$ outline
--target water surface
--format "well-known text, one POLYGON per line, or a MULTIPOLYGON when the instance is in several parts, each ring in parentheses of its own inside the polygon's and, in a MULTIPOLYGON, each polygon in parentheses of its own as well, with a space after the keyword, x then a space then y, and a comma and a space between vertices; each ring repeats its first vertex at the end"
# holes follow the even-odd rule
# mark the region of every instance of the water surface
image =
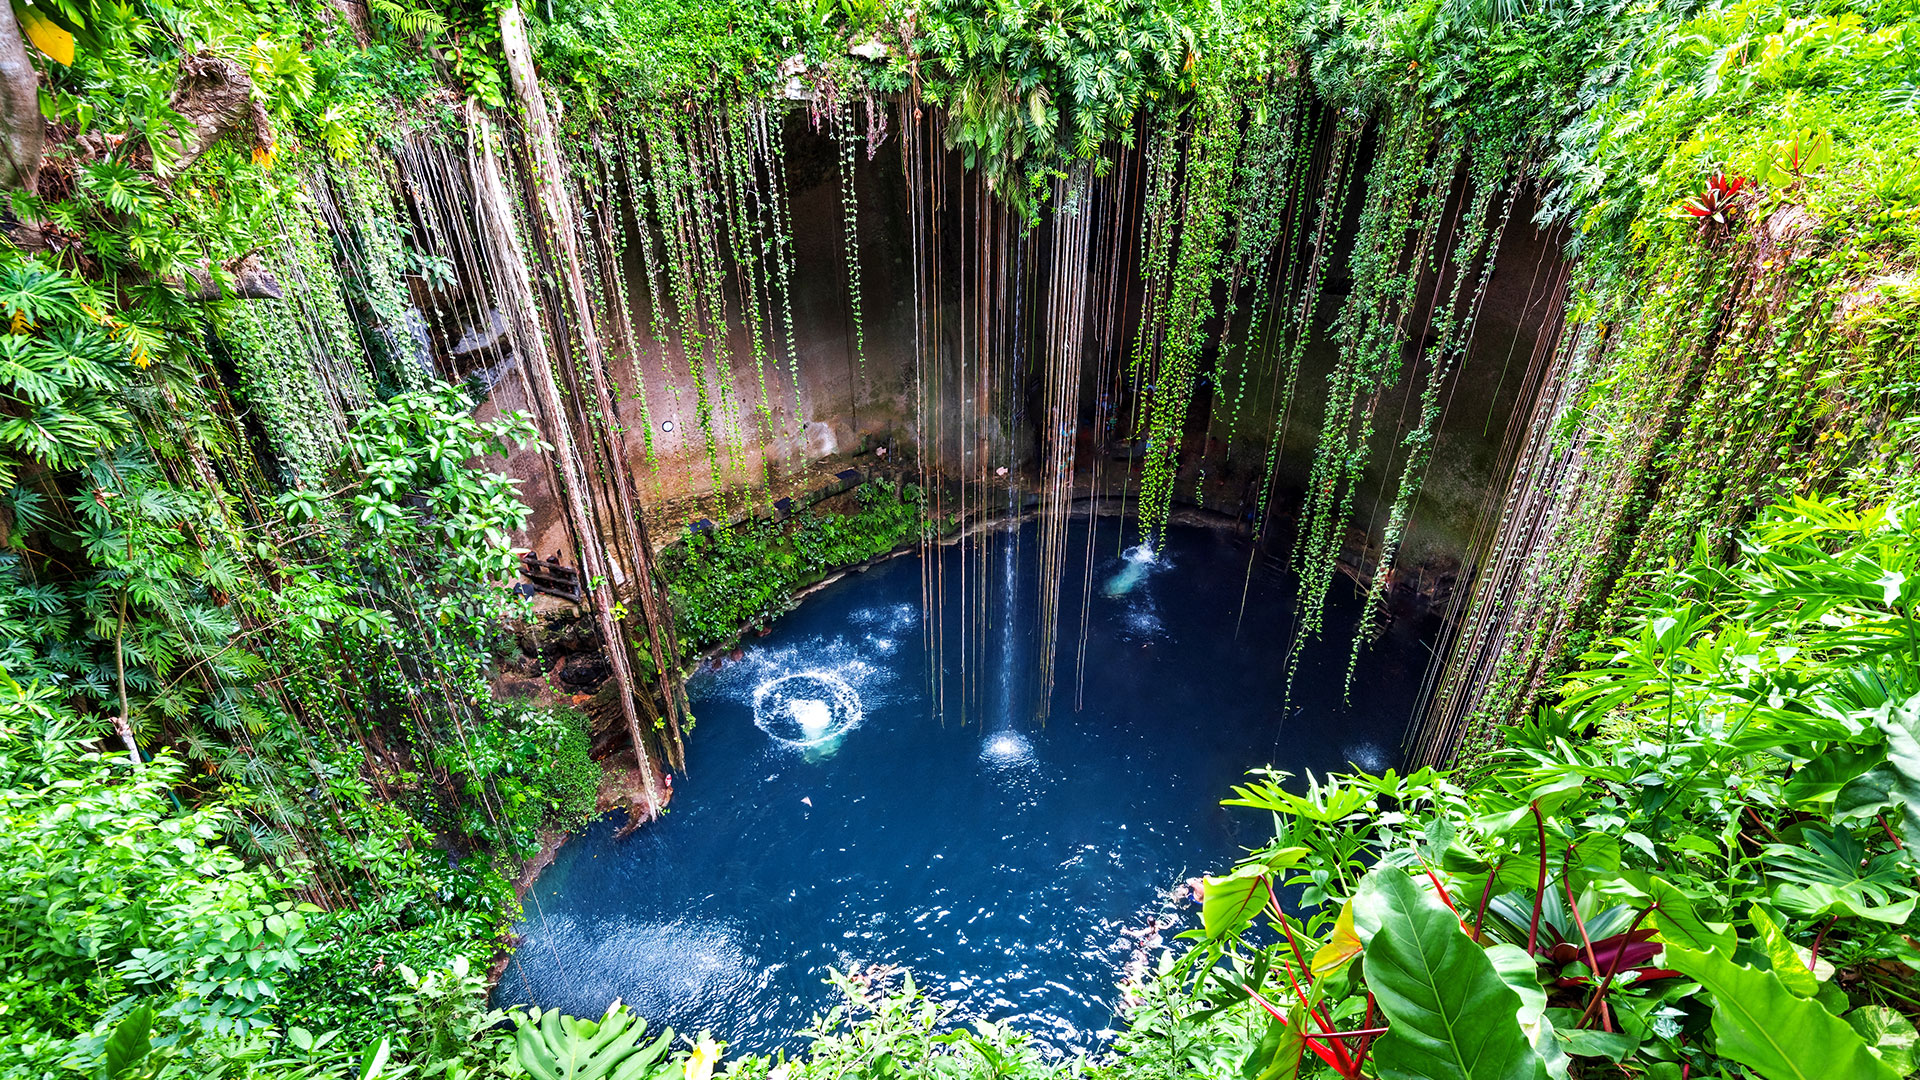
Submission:
MULTIPOLYGON (((1036 717, 1035 536, 1032 526, 945 551, 945 709, 932 708, 919 559, 902 556, 822 590, 726 664, 689 684, 698 720, 671 814, 625 839, 613 839, 619 820, 601 820, 565 846, 528 899, 522 946, 495 996, 596 1016, 617 995, 656 1025, 713 1033, 743 1051, 796 1046, 793 1034, 832 1003, 825 968, 897 963, 969 1014, 1020 1023, 1057 1046, 1091 1046, 1109 1032, 1121 968, 1140 957, 1138 932, 1151 918, 1196 918, 1167 895, 1188 876, 1222 869, 1268 834, 1267 815, 1217 805, 1249 768, 1269 763, 1296 772, 1393 765, 1427 650, 1410 632, 1391 634, 1366 655, 1349 704, 1342 700, 1349 641, 1337 638, 1309 647, 1285 707, 1281 679, 1293 613, 1291 580, 1259 563, 1249 579, 1246 543, 1200 529, 1175 528, 1157 560, 1120 552, 1119 522, 1103 521, 1097 539, 1081 707, 1075 711, 1085 531, 1076 532, 1063 593, 1058 670, 1049 718, 1036 717), (985 583, 985 603, 960 604, 962 576, 970 596, 985 583)), ((1342 579, 1330 627, 1350 627, 1359 606, 1342 579)))

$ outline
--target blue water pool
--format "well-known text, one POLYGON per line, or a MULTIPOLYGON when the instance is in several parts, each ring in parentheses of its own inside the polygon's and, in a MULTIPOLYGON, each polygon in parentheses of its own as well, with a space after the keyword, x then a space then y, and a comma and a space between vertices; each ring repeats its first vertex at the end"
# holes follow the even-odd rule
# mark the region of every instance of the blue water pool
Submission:
MULTIPOLYGON (((1034 529, 986 535, 946 551, 945 709, 932 709, 919 560, 902 556, 822 589, 731 662, 698 675, 689 686, 698 720, 670 815, 622 840, 608 819, 567 843, 528 899, 522 946, 495 994, 498 1003, 531 1002, 596 1016, 618 996, 656 1025, 713 1033, 747 1051, 794 1045, 793 1033, 833 1002, 825 968, 895 963, 970 1014, 1020 1023, 1059 1046, 1096 1044, 1114 1025, 1115 984, 1150 918, 1195 917, 1167 895, 1188 876, 1221 869, 1268 834, 1267 816, 1217 805, 1249 768, 1270 763, 1294 772, 1394 765, 1428 651, 1412 631, 1392 633, 1366 655, 1349 704, 1342 700, 1349 641, 1336 636, 1309 648, 1285 705, 1281 674, 1294 613, 1290 579, 1259 564, 1249 580, 1246 542, 1196 528, 1175 528, 1158 559, 1120 551, 1119 521, 1104 521, 1098 531, 1081 707, 1075 711, 1085 530, 1075 534, 1063 599, 1056 687, 1045 725, 1036 718, 1034 529), (970 592, 985 584, 987 601, 960 611, 961 575, 970 592)), ((1342 585, 1329 626, 1350 628, 1358 603, 1342 585)))

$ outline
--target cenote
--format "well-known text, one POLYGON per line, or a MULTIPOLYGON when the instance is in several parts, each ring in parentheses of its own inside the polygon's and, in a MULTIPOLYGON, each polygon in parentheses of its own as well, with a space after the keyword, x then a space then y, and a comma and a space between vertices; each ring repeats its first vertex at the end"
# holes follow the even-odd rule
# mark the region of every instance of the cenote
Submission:
MULTIPOLYGON (((1187 877, 1219 871, 1267 836, 1267 815, 1218 805, 1249 768, 1268 764, 1298 774, 1393 766, 1427 655, 1426 641, 1400 623, 1370 650, 1349 698, 1343 694, 1350 642, 1333 638, 1307 646, 1289 703, 1279 691, 1294 609, 1290 578, 1249 554, 1247 541, 1198 527, 1172 527, 1158 559, 1122 547, 1120 521, 1101 520, 1096 535, 1081 708, 1074 707, 1081 599, 1077 586, 1063 600, 1057 683, 1045 724, 1036 719, 1034 527, 983 534, 940 555, 951 587, 984 564, 990 569, 984 617, 966 621, 949 603, 945 628, 947 708, 933 709, 918 556, 894 558, 826 587, 689 686, 699 725, 670 814, 626 838, 608 817, 567 843, 527 899, 520 945, 494 997, 598 1016, 616 996, 652 1021, 689 1033, 706 1030, 746 1051, 799 1047, 797 1033, 831 1000, 826 969, 898 964, 969 1017, 1013 1020, 1059 1048, 1095 1046, 1117 1029, 1116 983, 1140 962, 1143 932, 1157 918, 1165 928, 1143 943, 1152 952, 1195 920, 1195 906, 1172 899, 1187 877), (962 671, 967 651, 985 667, 962 671)), ((1086 527, 1073 531, 1068 565, 1084 567, 1086 527)), ((1357 599, 1335 604, 1350 624, 1357 599)))

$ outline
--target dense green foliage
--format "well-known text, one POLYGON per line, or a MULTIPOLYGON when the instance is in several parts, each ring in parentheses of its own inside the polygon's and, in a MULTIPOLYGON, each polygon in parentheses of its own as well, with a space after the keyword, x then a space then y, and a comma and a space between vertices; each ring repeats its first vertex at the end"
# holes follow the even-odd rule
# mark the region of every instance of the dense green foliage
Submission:
POLYGON ((921 494, 914 486, 869 481, 854 491, 859 506, 852 514, 804 509, 781 522, 756 517, 722 530, 690 533, 666 554, 660 567, 669 587, 680 643, 690 651, 727 641, 749 627, 763 627, 789 607, 796 591, 835 570, 885 554, 920 535, 921 494))
MULTIPOLYGON (((1912 0, 1747 0, 1718 4, 1386 2, 563 0, 528 7, 543 72, 581 146, 572 183, 635 195, 653 342, 689 372, 716 490, 752 419, 772 436, 766 373, 793 345, 791 232, 774 95, 798 101, 837 138, 854 339, 860 341, 857 149, 884 134, 888 95, 942 111, 948 144, 1034 222, 1054 179, 1141 142, 1150 179, 1138 270, 1151 299, 1129 353, 1148 451, 1148 528, 1166 519, 1197 394, 1239 402, 1261 338, 1290 399, 1304 342, 1323 313, 1338 347, 1297 561, 1312 604, 1331 580, 1385 390, 1421 373, 1420 416, 1403 434, 1387 547, 1398 543, 1498 238, 1525 192, 1579 254, 1562 362, 1577 390, 1550 437, 1588 470, 1554 492, 1560 521, 1468 741, 1472 770, 1249 782, 1233 802, 1273 813, 1276 840, 1210 885, 1192 946, 1134 994, 1130 1030, 1097 1062, 1058 1062, 1014 1031, 846 976, 800 1060, 730 1062, 737 1075, 779 1077, 1235 1076, 1900 1076, 1913 1071, 1920 792, 1920 522, 1911 503, 1917 442, 1920 9, 1912 0), (762 399, 743 411, 722 365, 736 323, 749 339, 762 399), (1424 353, 1406 330, 1424 275, 1453 283, 1424 353), (1447 248, 1437 225, 1454 192, 1479 215, 1447 248)), ((15 240, 0 268, 0 1075, 118 1077, 504 1075, 708 1079, 722 1047, 653 1036, 620 1011, 599 1021, 486 1011, 484 974, 519 908, 507 878, 545 829, 577 826, 592 809, 597 775, 582 716, 493 700, 491 659, 524 606, 507 588, 528 509, 494 463, 540 440, 525 414, 481 414, 408 351, 412 290, 445 286, 455 270, 410 233, 388 149, 421 130, 440 138, 508 101, 495 3, 374 1, 366 39, 321 0, 60 3, 31 8, 76 39, 72 64, 36 57, 55 148, 38 189, 10 194, 15 240), (190 154, 185 73, 217 59, 245 73, 249 118, 190 154), (236 259, 256 251, 300 293, 293 301, 202 299, 236 284, 236 259)), ((918 536, 920 493, 867 484, 854 514, 811 512, 691 535, 662 561, 682 648, 696 650, 777 616, 797 588, 918 536)))
MULTIPOLYGON (((1920 840, 1920 514, 1910 508, 1850 514, 1831 504, 1800 503, 1769 513, 1730 563, 1704 552, 1685 569, 1686 591, 1661 599, 1565 686, 1561 699, 1474 776, 1340 774, 1298 788, 1273 775, 1245 784, 1227 804, 1271 812, 1277 836, 1228 874, 1209 879, 1189 951, 1165 956, 1157 978, 1134 991, 1131 1026, 1107 1057, 1080 1067, 1110 1078, 1201 1075, 1560 1076, 1619 1067, 1649 1076, 1724 1075, 1735 1063, 1762 1077, 1907 1075, 1915 1049, 1913 921, 1920 897, 1909 841, 1920 840)), ((183 1037, 163 1047, 179 1069, 196 1054, 236 1055, 260 1041, 313 964, 316 911, 268 872, 247 869, 217 846, 221 809, 170 815, 158 765, 136 780, 125 763, 81 752, 42 693, 14 689, 12 702, 33 733, 7 761, 14 788, 39 794, 9 803, 9 842, 68 852, 62 877, 12 875, 19 1001, 118 995, 149 983, 170 988, 134 1020, 183 1037), (83 888, 95 921, 50 925, 38 912, 67 907, 83 888), (250 934, 246 963, 232 961, 231 932, 250 934)), ((535 1075, 572 1053, 599 1063, 569 1076, 677 1076, 712 1067, 722 1048, 705 1040, 668 1059, 669 1039, 649 1041, 621 1014, 605 1030, 546 1014, 522 1018, 517 1042, 469 1037, 485 1022, 464 959, 426 978, 404 967, 389 1002, 402 1026, 352 1035, 355 1049, 388 1047, 482 1072, 515 1061, 535 1075)), ((729 1070, 747 1076, 1046 1077, 1064 1070, 1016 1032, 984 1021, 963 1029, 914 989, 836 975, 849 1005, 824 1013, 797 1061, 736 1060, 729 1070)), ((292 1060, 342 1061, 340 1035, 321 1041, 305 1027, 271 1050, 292 1060)))
POLYGON ((1637 602, 1670 586, 1701 530, 1725 550, 1757 507, 1793 495, 1842 492, 1869 503, 1900 497, 1916 462, 1916 356, 1912 270, 1920 251, 1910 170, 1917 135, 1909 92, 1920 78, 1919 12, 1910 4, 1808 5, 1749 2, 1702 9, 1650 39, 1648 51, 1557 133, 1548 168, 1555 182, 1542 213, 1567 224, 1579 256, 1558 363, 1572 389, 1567 406, 1535 437, 1539 461, 1577 443, 1582 459, 1542 485, 1566 494, 1552 529, 1529 541, 1533 581, 1485 610, 1515 629, 1493 639, 1499 655, 1466 727, 1469 752, 1499 742, 1499 725, 1527 712, 1551 675, 1566 668, 1588 643, 1615 633, 1637 602))
POLYGON ((1920 960, 1909 937, 1919 892, 1911 844, 1920 839, 1908 757, 1919 715, 1920 513, 1909 507, 1855 514, 1831 504, 1801 502, 1766 514, 1730 564, 1703 550, 1681 573, 1685 588, 1655 600, 1565 685, 1562 697, 1468 778, 1432 773, 1332 776, 1293 793, 1272 778, 1243 786, 1229 804, 1272 811, 1278 835, 1227 877, 1209 879, 1204 929, 1169 977, 1197 987, 1194 1013, 1245 997, 1289 1026, 1278 1052, 1319 1054, 1334 1071, 1353 1076, 1318 1033, 1388 1024, 1374 1051, 1383 1076, 1424 1058, 1418 1075, 1563 1075, 1567 1058, 1603 1058, 1648 1075, 1720 1075, 1735 1061, 1762 1076, 1906 1076, 1914 1066, 1912 1012, 1920 960), (1497 1045, 1524 1062, 1491 1072, 1436 1070, 1447 1038, 1497 1045), (1264 910, 1280 940, 1261 946, 1245 933, 1264 910), (1430 1027, 1436 1012, 1480 1025, 1470 1034, 1430 1027))

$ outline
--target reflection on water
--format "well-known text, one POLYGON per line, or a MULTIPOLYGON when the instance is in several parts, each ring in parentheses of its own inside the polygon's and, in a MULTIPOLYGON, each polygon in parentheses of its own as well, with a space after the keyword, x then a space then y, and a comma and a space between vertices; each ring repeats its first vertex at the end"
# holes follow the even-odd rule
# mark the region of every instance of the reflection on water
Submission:
MULTIPOLYGON (((1061 603, 1061 677, 1046 725, 1033 722, 1035 572, 1002 554, 1035 551, 1031 533, 994 533, 991 609, 968 629, 957 603, 945 614, 947 709, 931 708, 915 561, 899 558, 822 590, 732 661, 689 685, 698 722, 672 812, 661 822, 615 840, 619 820, 601 821, 563 848, 528 900, 522 945, 495 995, 500 1004, 528 1001, 594 1016, 620 996, 656 1025, 713 1033, 748 1051, 795 1046, 792 1034, 832 1003, 825 968, 897 963, 971 1015, 1017 1022, 1057 1046, 1090 1046, 1114 1025, 1115 981, 1194 922, 1198 913, 1166 898, 1185 877, 1222 868, 1266 837, 1267 819, 1217 805, 1249 767, 1271 763, 1298 773, 1392 764, 1424 656, 1419 641, 1391 636, 1366 661, 1349 707, 1342 702, 1347 642, 1308 648, 1284 727, 1277 681, 1293 609, 1287 582, 1257 568, 1239 637, 1232 632, 1247 571, 1246 548, 1214 534, 1174 528, 1163 551, 1116 554, 1115 522, 1105 522, 1096 553, 1083 711, 1073 709, 1080 598, 1070 584, 1061 603), (976 699, 962 708, 958 689, 970 684, 976 699)), ((960 548, 945 549, 950 583, 964 570, 960 548)), ((1329 626, 1352 625, 1356 603, 1335 608, 1329 626)))

